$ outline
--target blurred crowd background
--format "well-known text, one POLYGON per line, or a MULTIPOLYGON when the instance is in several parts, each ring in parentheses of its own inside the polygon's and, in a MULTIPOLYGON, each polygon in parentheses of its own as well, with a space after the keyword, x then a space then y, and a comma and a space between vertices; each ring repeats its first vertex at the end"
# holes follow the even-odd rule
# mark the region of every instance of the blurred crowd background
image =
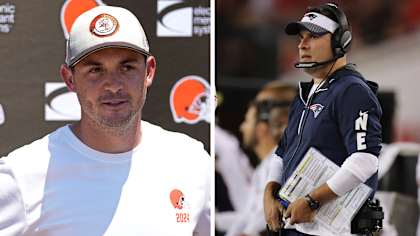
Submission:
MULTIPOLYGON (((218 63, 218 75, 224 76, 257 77, 269 78, 278 77, 292 69, 296 53, 296 42, 283 34, 283 27, 293 19, 300 19, 307 6, 315 6, 327 1, 295 0, 224 0, 217 2, 217 11, 218 63)), ((353 36, 353 50, 357 51, 409 33, 417 32, 420 19, 420 2, 415 0, 403 0, 399 1, 387 0, 354 0, 337 2, 344 10, 351 23, 353 36)))
MULTIPOLYGON (((268 82, 276 80, 295 85, 300 81, 312 79, 294 67, 297 57, 298 38, 287 36, 284 32, 284 28, 287 23, 300 20, 308 6, 317 6, 323 3, 334 2, 345 11, 351 26, 353 37, 352 47, 348 56, 348 61, 357 65, 357 69, 369 80, 379 83, 379 99, 384 112, 382 121, 384 146, 380 159, 379 173, 380 179, 380 190, 377 195, 385 206, 387 227, 382 235, 416 235, 416 231, 419 208, 417 202, 418 188, 416 182, 420 184, 420 168, 416 167, 420 149, 420 111, 419 106, 420 90, 420 0, 370 0, 334 1, 294 0, 216 0, 216 86, 219 104, 216 113, 216 121, 218 126, 232 134, 241 142, 242 136, 239 128, 244 119, 248 106, 259 90, 268 82)), ((230 207, 226 194, 226 188, 223 184, 223 178, 217 175, 216 184, 216 209, 220 211, 230 207)), ((253 166, 258 166, 259 162, 252 150, 244 149, 253 166)))
MULTIPOLYGON (((328 1, 297 0, 216 0, 216 82, 217 88, 223 95, 224 104, 219 108, 219 124, 237 133, 235 126, 241 118, 234 115, 243 113, 246 107, 246 100, 252 97, 263 84, 273 79, 288 80, 295 82, 308 78, 293 67, 297 54, 297 38, 287 36, 283 29, 288 22, 299 20, 303 15, 307 6, 315 6, 328 1)), ((420 51, 420 1, 414 0, 403 0, 399 1, 389 0, 354 0, 352 1, 335 1, 346 13, 352 28, 353 42, 349 57, 351 62, 355 63, 368 80, 372 80, 379 83, 381 92, 393 92, 396 105, 395 114, 395 121, 392 125, 393 136, 394 140, 407 141, 420 141, 420 126, 416 121, 420 120, 420 115, 417 102, 416 91, 420 84, 417 78, 418 73, 413 73, 420 65, 419 59, 413 61, 412 56, 416 57, 420 51)))

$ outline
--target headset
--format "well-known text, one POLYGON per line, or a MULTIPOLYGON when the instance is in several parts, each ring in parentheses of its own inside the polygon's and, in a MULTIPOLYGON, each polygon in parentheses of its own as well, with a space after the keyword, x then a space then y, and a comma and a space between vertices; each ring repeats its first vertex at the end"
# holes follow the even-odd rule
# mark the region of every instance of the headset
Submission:
POLYGON ((276 110, 277 108, 284 109, 289 108, 292 102, 291 100, 278 101, 274 99, 266 99, 268 100, 256 101, 254 99, 253 104, 256 109, 256 116, 257 122, 263 122, 267 124, 269 128, 272 137, 279 140, 283 133, 285 126, 286 122, 283 120, 286 119, 287 121, 287 113, 281 110, 276 110), (275 110, 279 112, 278 114, 275 110))
POLYGON ((255 105, 257 112, 257 120, 260 121, 264 121, 269 122, 270 120, 270 114, 273 108, 287 108, 291 105, 291 101, 282 101, 268 100, 264 100, 262 101, 254 101, 253 104, 255 105))
POLYGON ((341 9, 339 9, 337 5, 332 3, 328 3, 316 8, 308 8, 307 13, 312 11, 321 13, 326 11, 332 15, 337 19, 338 27, 333 34, 331 38, 331 45, 333 56, 331 59, 321 62, 299 62, 295 64, 295 68, 311 68, 327 64, 337 60, 345 55, 350 49, 352 41, 352 35, 349 23, 345 14, 341 9))
POLYGON ((352 39, 352 35, 350 27, 346 16, 343 11, 339 9, 337 5, 330 3, 324 5, 320 6, 320 10, 321 9, 325 10, 333 14, 338 21, 339 26, 332 36, 331 45, 333 51, 334 57, 340 58, 344 56, 349 50, 351 45, 352 39))

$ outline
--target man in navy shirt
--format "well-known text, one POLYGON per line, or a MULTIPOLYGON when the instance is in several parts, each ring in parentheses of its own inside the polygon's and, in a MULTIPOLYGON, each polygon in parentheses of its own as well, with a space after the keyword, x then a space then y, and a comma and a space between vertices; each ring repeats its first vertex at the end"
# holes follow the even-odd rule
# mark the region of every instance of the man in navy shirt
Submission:
MULTIPOLYGON (((294 66, 302 69, 312 77, 312 81, 300 83, 300 93, 291 105, 289 116, 289 123, 284 135, 276 151, 277 160, 271 168, 269 181, 265 188, 264 200, 265 216, 269 229, 276 231, 280 230, 282 217, 289 218, 291 225, 312 221, 316 211, 319 207, 353 189, 361 183, 365 183, 375 191, 377 186, 377 177, 378 157, 381 146, 381 129, 380 120, 382 112, 376 96, 377 85, 364 79, 360 73, 356 71, 353 65, 347 63, 346 54, 349 50, 352 38, 349 24, 343 11, 333 4, 325 4, 315 8, 309 8, 301 21, 288 24, 285 30, 288 35, 299 35, 299 62, 294 66), (340 167, 339 171, 332 176, 328 181, 308 194, 291 203, 286 210, 275 198, 275 194, 297 167, 310 147, 314 147, 340 167)), ((281 235, 307 235, 315 232, 310 231, 300 232, 295 229, 281 229, 281 235)))

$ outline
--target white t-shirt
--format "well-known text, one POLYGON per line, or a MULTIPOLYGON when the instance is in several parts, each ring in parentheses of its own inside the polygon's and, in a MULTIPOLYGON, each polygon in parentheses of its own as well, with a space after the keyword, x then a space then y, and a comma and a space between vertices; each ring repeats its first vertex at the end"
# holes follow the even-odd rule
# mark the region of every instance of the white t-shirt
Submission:
POLYGON ((260 232, 264 231, 266 227, 266 223, 264 213, 263 198, 265 189, 269 176, 270 167, 275 158, 273 155, 275 148, 258 166, 255 170, 252 179, 251 189, 247 197, 247 202, 238 213, 237 217, 231 226, 226 235, 229 236, 236 236, 241 234, 252 235, 259 235, 260 232))
POLYGON ((246 203, 251 186, 251 180, 254 170, 249 160, 248 156, 244 153, 240 147, 239 141, 232 135, 216 125, 215 128, 215 143, 216 165, 216 169, 221 175, 225 184, 227 185, 228 196, 235 211, 241 210, 246 203))
POLYGON ((105 235, 127 236, 134 235, 210 235, 210 208, 211 160, 201 143, 180 133, 170 132, 142 120, 142 142, 130 152, 115 154, 99 152, 82 143, 67 126, 61 128, 43 138, 16 150, 0 161, 0 235, 61 236, 90 235, 88 236, 105 235))

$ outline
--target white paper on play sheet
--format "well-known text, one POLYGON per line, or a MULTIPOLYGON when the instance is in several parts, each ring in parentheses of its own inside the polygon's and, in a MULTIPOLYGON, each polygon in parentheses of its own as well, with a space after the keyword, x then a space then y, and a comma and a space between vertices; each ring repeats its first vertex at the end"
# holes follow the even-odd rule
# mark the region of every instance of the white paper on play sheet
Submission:
MULTIPOLYGON (((356 213, 361 207, 371 193, 372 189, 363 183, 356 188, 342 196, 322 206, 317 212, 313 223, 295 224, 296 229, 305 233, 323 235, 329 234, 334 235, 350 235, 350 229, 351 221, 356 213)), ((298 166, 280 190, 279 195, 282 199, 292 202, 298 198, 304 196, 328 181, 339 168, 338 166, 314 148, 310 148, 298 166)))

